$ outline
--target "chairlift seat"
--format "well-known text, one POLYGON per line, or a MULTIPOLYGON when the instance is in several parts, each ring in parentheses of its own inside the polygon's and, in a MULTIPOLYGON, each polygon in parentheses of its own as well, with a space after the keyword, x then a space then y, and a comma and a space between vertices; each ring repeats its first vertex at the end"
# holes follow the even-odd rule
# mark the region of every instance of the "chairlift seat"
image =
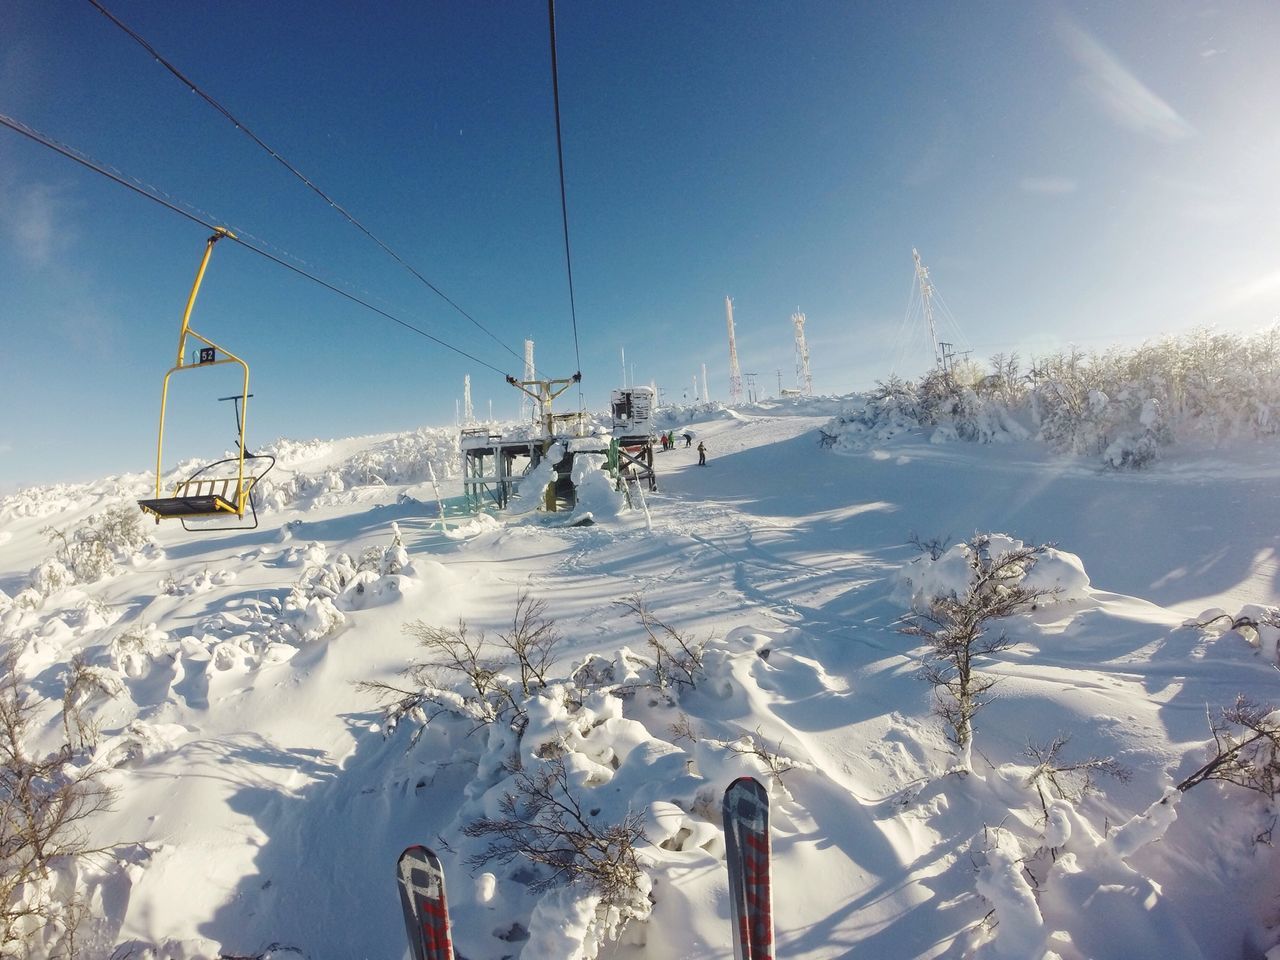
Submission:
POLYGON ((215 516, 230 514, 237 515, 236 507, 218 494, 191 496, 178 496, 165 498, 137 500, 138 504, 143 510, 151 513, 160 518, 215 516))
MULTIPOLYGON (((138 500, 139 506, 159 519, 170 518, 223 517, 228 516, 239 517, 243 515, 236 503, 249 502, 249 493, 270 467, 256 475, 246 474, 242 481, 235 477, 203 478, 200 473, 234 461, 225 460, 209 465, 195 475, 175 485, 173 496, 138 500)), ((246 460, 268 459, 274 465, 274 457, 249 455, 246 460)))

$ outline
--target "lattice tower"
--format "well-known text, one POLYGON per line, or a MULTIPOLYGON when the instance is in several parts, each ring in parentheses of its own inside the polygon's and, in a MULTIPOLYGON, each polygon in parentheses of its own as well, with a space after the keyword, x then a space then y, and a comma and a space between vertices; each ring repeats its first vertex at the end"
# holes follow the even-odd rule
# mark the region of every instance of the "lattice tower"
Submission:
POLYGON ((945 369, 944 357, 938 341, 932 303, 933 288, 927 269, 923 264, 917 249, 913 247, 913 253, 916 275, 920 288, 924 316, 928 327, 934 350, 936 366, 940 369, 945 369))
POLYGON ((470 425, 474 423, 474 416, 471 392, 471 387, 470 374, 464 376, 464 392, 463 415, 465 425, 470 425))
POLYGON ((726 295, 725 301, 730 363, 730 404, 735 405, 742 403, 742 379, 736 347, 732 299, 726 295))
POLYGON ((812 396, 812 381, 809 364, 809 354, 804 329, 806 316, 798 310, 790 317, 794 326, 795 336, 796 366, 796 387, 801 390, 804 396, 812 396))

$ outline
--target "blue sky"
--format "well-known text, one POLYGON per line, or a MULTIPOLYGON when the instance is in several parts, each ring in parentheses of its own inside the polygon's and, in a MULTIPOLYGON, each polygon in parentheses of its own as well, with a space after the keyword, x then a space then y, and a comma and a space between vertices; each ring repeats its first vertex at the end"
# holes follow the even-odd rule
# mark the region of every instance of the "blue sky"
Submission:
MULTIPOLYGON (((705 362, 713 397, 728 394, 723 296, 734 296, 740 360, 767 392, 792 381, 791 311, 806 312, 815 389, 843 393, 886 376, 899 353, 916 246, 975 354, 1126 343, 1203 324, 1253 330, 1280 315, 1280 127, 1275 120, 1280 6, 1270 2, 982 3, 562 3, 557 12, 565 165, 585 400, 599 408, 620 378, 620 347, 640 382, 654 381, 678 398, 705 362)), ((113 0, 106 5, 514 350, 532 336, 543 373, 569 376, 575 367, 561 233, 545 3, 162 3, 113 0)), ((4 129, 0 129, 0 489, 150 467, 161 377, 172 361, 180 313, 207 231, 4 129)), ((507 372, 520 363, 434 296, 83 1, 7 0, 0 40, 0 111, 70 144, 507 372)), ((247 357, 254 370, 251 444, 278 437, 335 437, 452 422, 464 374, 471 373, 476 410, 512 415, 519 398, 498 376, 229 243, 217 247, 192 325, 247 357)), ((211 399, 235 388, 199 373, 176 395, 174 455, 217 455, 231 443, 231 414, 211 399)), ((924 370, 929 354, 908 355, 900 372, 924 370)))

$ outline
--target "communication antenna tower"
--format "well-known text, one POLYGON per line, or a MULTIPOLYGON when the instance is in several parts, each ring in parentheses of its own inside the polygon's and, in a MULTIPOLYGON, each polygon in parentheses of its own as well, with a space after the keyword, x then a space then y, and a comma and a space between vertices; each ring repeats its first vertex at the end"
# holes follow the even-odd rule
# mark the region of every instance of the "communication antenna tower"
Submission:
POLYGON ((913 248, 913 256, 917 280, 919 284, 922 301, 924 315, 929 331, 934 350, 936 366, 940 369, 945 369, 944 357, 938 341, 932 303, 934 290, 927 269, 923 264, 917 249, 913 248))
POLYGON ((727 295, 725 300, 729 347, 730 369, 730 404, 735 405, 742 403, 742 379, 736 347, 732 300, 727 295))
POLYGON ((812 380, 809 365, 809 354, 804 329, 806 316, 798 310, 791 317, 795 332, 796 370, 796 384, 804 396, 812 396, 812 380))
POLYGON ((471 385, 470 374, 464 375, 464 391, 463 410, 464 424, 470 427, 474 422, 474 416, 471 393, 471 385))
POLYGON ((707 384, 707 376, 706 363, 701 363, 702 389, 701 395, 704 402, 709 401, 709 396, 707 384))

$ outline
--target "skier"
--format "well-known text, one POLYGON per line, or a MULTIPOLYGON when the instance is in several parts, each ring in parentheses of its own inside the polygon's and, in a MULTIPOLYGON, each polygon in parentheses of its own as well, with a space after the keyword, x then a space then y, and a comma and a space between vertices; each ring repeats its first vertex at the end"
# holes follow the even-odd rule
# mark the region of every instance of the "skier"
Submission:
POLYGON ((664 452, 668 449, 667 435, 664 433, 660 433, 660 441, 661 447, 664 452))
POLYGON ((706 449, 704 444, 700 441, 697 447, 697 450, 699 457, 698 465, 702 466, 706 466, 706 449))
POLYGON ((686 431, 682 435, 686 442, 685 446, 688 448, 690 447, 693 436, 691 432, 686 431))

